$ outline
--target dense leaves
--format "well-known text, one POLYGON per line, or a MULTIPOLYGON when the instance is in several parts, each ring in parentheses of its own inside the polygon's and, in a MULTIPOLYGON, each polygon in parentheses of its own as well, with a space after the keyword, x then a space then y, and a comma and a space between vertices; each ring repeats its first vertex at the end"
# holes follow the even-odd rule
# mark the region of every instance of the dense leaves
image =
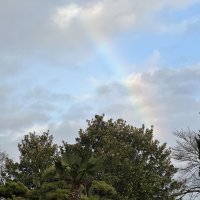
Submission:
POLYGON ((37 135, 34 133, 28 133, 30 134, 24 136, 24 138, 18 146, 20 153, 20 157, 19 162, 14 162, 10 159, 7 159, 5 164, 6 169, 3 175, 6 180, 13 179, 15 179, 21 182, 25 185, 30 189, 36 188, 40 187, 41 183, 41 178, 42 174, 45 169, 53 164, 56 158, 57 154, 57 145, 53 144, 53 137, 49 135, 48 131, 47 133, 43 133, 42 135, 37 135))
POLYGON ((108 184, 104 181, 93 181, 92 185, 91 185, 89 193, 91 193, 88 195, 93 196, 97 196, 101 198, 101 199, 104 198, 108 199, 109 198, 114 198, 116 196, 116 192, 115 188, 108 184))
POLYGON ((40 135, 33 133, 24 136, 21 142, 18 146, 20 154, 19 162, 14 162, 12 159, 6 158, 2 176, 5 182, 0 185, 1 197, 8 199, 47 200, 62 200, 66 199, 71 200, 145 200, 172 200, 179 199, 182 184, 173 179, 176 171, 170 160, 170 150, 166 148, 166 144, 161 144, 156 140, 153 139, 153 128, 147 129, 143 126, 140 129, 127 124, 124 120, 120 119, 114 121, 111 119, 105 121, 104 116, 95 116, 93 120, 88 120, 88 126, 85 130, 81 130, 75 144, 68 144, 64 142, 62 146, 58 148, 53 142, 53 137, 48 132, 40 135))
POLYGON ((80 129, 80 138, 77 138, 77 142, 90 154, 97 158, 101 159, 103 162, 104 170, 101 179, 111 184, 116 190, 118 194, 118 199, 135 199, 139 200, 148 199, 175 199, 175 195, 176 189, 179 189, 179 183, 172 178, 176 171, 176 170, 171 163, 170 158, 170 151, 166 148, 166 144, 160 145, 158 141, 153 139, 153 129, 145 129, 144 127, 138 128, 128 125, 127 125, 125 121, 120 119, 116 121, 111 120, 105 121, 102 116, 96 116, 94 120, 88 121, 88 128, 84 131, 80 129))
POLYGON ((23 185, 23 184, 19 182, 10 181, 0 186, 0 197, 8 198, 21 197, 19 198, 25 197, 28 191, 28 188, 23 185))
POLYGON ((52 167, 47 168, 42 175, 42 183, 39 193, 40 200, 66 200, 69 193, 68 185, 66 184, 65 180, 64 180, 57 175, 56 170, 54 166, 50 166, 52 167))
POLYGON ((78 151, 74 149, 74 151, 66 151, 66 152, 62 154, 61 159, 57 161, 55 165, 56 167, 57 172, 59 173, 61 177, 65 177, 66 181, 66 182, 70 184, 70 189, 69 200, 76 200, 81 199, 82 192, 85 188, 87 183, 88 177, 89 176, 96 175, 94 174, 98 172, 99 166, 97 160, 92 158, 93 157, 84 156, 78 151))

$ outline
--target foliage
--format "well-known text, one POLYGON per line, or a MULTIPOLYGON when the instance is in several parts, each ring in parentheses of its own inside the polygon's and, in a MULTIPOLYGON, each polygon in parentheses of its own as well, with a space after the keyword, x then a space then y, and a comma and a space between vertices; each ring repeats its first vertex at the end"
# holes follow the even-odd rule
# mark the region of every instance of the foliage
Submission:
MULTIPOLYGON (((120 119, 113 121, 112 119, 106 120, 101 116, 96 115, 94 119, 87 121, 88 127, 84 130, 81 129, 75 144, 71 145, 64 143, 60 148, 61 155, 59 155, 57 145, 53 144, 53 138, 48 132, 41 135, 37 135, 33 133, 26 134, 18 146, 20 153, 20 157, 19 162, 14 162, 12 159, 6 158, 3 172, 1 173, 6 183, 0 185, 0 195, 2 196, 7 194, 6 199, 12 199, 19 200, 23 199, 32 200, 62 200, 66 199, 71 200, 138 200, 178 200, 182 191, 182 183, 177 181, 173 178, 177 170, 173 166, 170 159, 171 151, 166 148, 166 144, 161 144, 156 140, 153 139, 153 128, 147 129, 143 126, 140 129, 127 124, 124 120, 120 119)), ((192 139, 196 153, 194 157, 195 167, 199 169, 199 161, 200 149, 197 144, 200 143, 200 138, 196 135, 192 139)), ((178 151, 182 149, 190 151, 184 143, 178 151)), ((177 158, 183 159, 177 152, 177 158)), ((184 155, 191 156, 189 153, 184 155)))
POLYGON ((19 199, 26 196, 27 192, 28 192, 28 188, 23 185, 22 183, 13 181, 9 181, 4 184, 0 185, 0 197, 15 199, 19 199))
POLYGON ((40 191, 39 199, 42 200, 65 200, 69 194, 68 184, 67 186, 66 183, 66 182, 57 176, 55 167, 54 166, 50 166, 52 167, 47 168, 42 175, 42 180, 43 182, 41 186, 40 191))
POLYGON ((116 196, 116 192, 115 188, 108 184, 104 181, 93 181, 93 182, 90 188, 90 196, 93 195, 91 196, 95 196, 95 195, 102 199, 103 198, 111 198, 116 196))
POLYGON ((6 199, 9 200, 27 200, 25 198, 21 197, 11 196, 13 197, 6 199))
POLYGON ((104 120, 104 116, 95 116, 95 118, 90 121, 88 119, 88 128, 84 131, 80 129, 80 136, 77 141, 87 154, 89 154, 94 157, 98 158, 103 161, 104 169, 99 179, 107 182, 115 188, 117 192, 117 199, 123 200, 128 199, 136 200, 151 199, 151 200, 158 199, 169 199, 171 200, 176 199, 175 194, 180 187, 180 183, 174 180, 173 177, 176 171, 170 160, 170 150, 166 148, 166 144, 160 145, 158 141, 153 139, 153 129, 145 129, 144 127, 138 128, 126 124, 125 120, 119 119, 115 121, 111 119, 107 121, 104 120))
POLYGON ((71 187, 70 189, 69 200, 77 200, 81 198, 82 192, 85 187, 86 187, 87 179, 88 175, 95 175, 99 169, 99 165, 96 159, 94 159, 91 157, 84 156, 80 154, 80 152, 75 150, 67 151, 66 152, 62 154, 61 159, 56 162, 55 165, 56 169, 58 173, 61 177, 65 177, 66 181, 66 183, 70 183, 71 187))
POLYGON ((28 133, 30 134, 24 136, 24 138, 18 146, 20 153, 20 160, 19 162, 15 162, 12 160, 8 158, 6 159, 5 168, 5 172, 3 175, 6 180, 16 179, 16 180, 21 182, 30 189, 32 189, 39 188, 41 184, 41 178, 42 174, 45 169, 53 164, 56 158, 57 154, 57 145, 53 144, 53 137, 47 132, 48 133, 44 133, 41 135, 37 135, 34 133, 28 133))
POLYGON ((200 178, 199 174, 200 166, 200 136, 198 132, 192 131, 188 129, 189 130, 183 130, 177 131, 174 133, 177 138, 177 144, 173 149, 173 157, 176 161, 180 162, 181 168, 180 166, 179 172, 180 174, 179 179, 183 182, 185 186, 183 192, 182 190, 183 195, 186 194, 190 196, 190 199, 195 199, 195 197, 199 195, 200 191, 200 178))

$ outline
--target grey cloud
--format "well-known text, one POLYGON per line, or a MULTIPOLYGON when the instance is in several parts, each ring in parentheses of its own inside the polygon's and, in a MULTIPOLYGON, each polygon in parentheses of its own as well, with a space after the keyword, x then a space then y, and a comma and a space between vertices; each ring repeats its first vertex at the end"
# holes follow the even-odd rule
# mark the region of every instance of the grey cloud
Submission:
MULTIPOLYGON (((55 136, 56 141, 64 139, 71 141, 77 133, 78 129, 85 126, 85 120, 89 119, 95 115, 104 113, 108 116, 113 117, 121 117, 132 123, 143 123, 144 118, 140 112, 149 113, 146 117, 148 122, 157 126, 169 127, 170 130, 177 127, 197 124, 198 120, 194 120, 195 113, 199 108, 199 85, 200 76, 199 67, 178 70, 168 69, 157 70, 152 73, 147 72, 140 75, 139 82, 135 81, 135 74, 130 78, 129 91, 127 91, 126 83, 118 82, 112 82, 106 83, 96 89, 89 99, 79 101, 68 94, 56 92, 40 86, 34 87, 28 82, 25 89, 10 79, 2 83, 0 87, 0 134, 5 137, 1 137, 1 144, 6 147, 9 142, 9 138, 20 132, 28 129, 35 125, 48 126, 55 136)), ((193 4, 198 1, 185 0, 181 1, 177 0, 169 1, 151 0, 146 3, 139 0, 122 0, 116 1, 112 0, 104 1, 63 1, 16 0, 14 3, 10 0, 2 0, 0 4, 0 76, 1 80, 5 77, 11 76, 18 80, 22 71, 40 64, 39 66, 48 64, 48 66, 74 68, 84 64, 90 57, 94 50, 93 37, 100 39, 106 37, 130 27, 136 29, 140 26, 145 26, 152 23, 152 19, 155 13, 167 7, 180 9, 193 4), (64 8, 70 4, 77 4, 83 11, 82 15, 78 16, 84 17, 84 21, 78 17, 67 27, 62 28, 57 26, 52 19, 57 12, 57 8, 64 8), (103 5, 101 12, 96 18, 92 17, 91 10, 98 2, 103 5)))
MULTIPOLYGON (((57 129, 61 136, 65 133, 61 131, 65 126, 66 131, 68 126, 70 131, 73 125, 77 130, 83 126, 85 119, 89 119, 96 114, 101 114, 105 113, 107 117, 118 118, 123 118, 132 124, 139 126, 143 123, 145 123, 147 127, 154 125, 157 132, 157 137, 164 140, 170 140, 172 131, 179 128, 184 128, 188 126, 197 127, 198 123, 198 113, 200 105, 200 70, 199 66, 177 69, 164 68, 151 72, 145 72, 140 74, 139 82, 136 78, 137 74, 133 74, 131 78, 129 78, 129 87, 126 86, 126 82, 112 82, 106 83, 96 88, 95 93, 92 98, 72 105, 63 116, 63 121, 57 128, 57 129)), ((68 136, 71 141, 75 134, 76 136, 76 131, 72 131, 68 136)))
POLYGON ((81 128, 85 128, 86 126, 86 119, 90 119, 94 114, 94 108, 90 107, 92 106, 87 105, 87 102, 83 102, 80 104, 75 103, 71 106, 70 106, 62 116, 62 120, 61 118, 59 122, 54 122, 49 124, 49 128, 53 134, 56 142, 60 144, 62 140, 69 142, 69 143, 73 143, 75 142, 75 138, 78 137, 78 133, 80 129, 81 128))
POLYGON ((32 85, 27 88, 21 88, 17 85, 10 85, 5 82, 0 85, 0 111, 1 109, 0 118, 0 147, 8 153, 11 154, 12 152, 14 156, 18 156, 16 152, 17 147, 17 143, 20 141, 24 134, 26 134, 30 131, 42 131, 45 127, 45 130, 49 128, 52 133, 55 137, 55 141, 59 143, 64 139, 73 142, 74 134, 78 134, 78 131, 81 126, 79 126, 79 120, 85 118, 85 114, 88 110, 84 106, 74 105, 74 101, 76 101, 76 98, 68 94, 56 92, 51 90, 50 88, 39 85, 32 85), (11 137, 13 141, 9 141, 11 137), (10 145, 15 145, 11 148, 10 145), (64 134, 67 132, 67 135, 64 134))
POLYGON ((45 103, 52 102, 56 103, 59 102, 65 102, 65 103, 69 102, 74 99, 73 98, 71 95, 62 93, 54 92, 53 92, 47 88, 40 86, 35 86, 25 93, 23 97, 24 99, 28 99, 29 102, 31 99, 39 101, 41 100, 42 101, 45 103))
POLYGON ((54 26, 51 18, 57 7, 63 5, 63 1, 57 1, 57 3, 53 3, 41 1, 24 1, 20 0, 15 3, 8 1, 4 1, 1 3, 0 14, 0 23, 1 27, 0 36, 1 49, 0 52, 1 56, 0 63, 8 68, 15 68, 11 66, 17 63, 26 67, 29 67, 25 65, 31 60, 33 65, 35 62, 42 61, 52 66, 63 66, 71 68, 75 66, 79 66, 80 64, 77 59, 77 64, 75 61, 77 57, 82 58, 86 57, 86 52, 89 52, 89 43, 87 38, 83 38, 80 34, 76 34, 81 32, 78 25, 71 29, 63 31, 54 26), (9 59, 5 59, 7 56, 9 59))
POLYGON ((130 96, 129 90, 126 86, 123 81, 119 82, 116 81, 112 82, 106 83, 96 88, 96 93, 94 98, 94 102, 99 105, 97 109, 96 113, 101 114, 105 114, 107 118, 112 118, 116 119, 118 118, 122 118, 132 123, 136 124, 140 126, 143 122, 140 118, 140 117, 137 118, 138 114, 137 109, 134 105, 130 96))
POLYGON ((91 113, 92 109, 93 111, 92 106, 88 105, 87 101, 86 103, 85 101, 82 106, 81 103, 72 105, 68 110, 67 113, 68 114, 64 116, 65 118, 70 119, 76 120, 85 119, 85 116, 86 118, 88 114, 91 113))
POLYGON ((200 16, 199 16, 194 19, 190 21, 185 24, 185 35, 188 36, 193 36, 200 33, 200 16))
POLYGON ((45 121, 47 121, 48 117, 44 114, 40 112, 33 111, 31 112, 26 112, 12 113, 9 115, 3 116, 1 114, 0 119, 0 128, 1 126, 0 132, 2 133, 6 133, 7 131, 8 130, 17 131, 25 129, 25 128, 33 125, 36 123, 40 124, 41 123, 45 121))
POLYGON ((123 81, 115 81, 111 82, 110 80, 110 82, 102 84, 102 85, 96 88, 94 97, 93 98, 93 102, 95 102, 94 106, 93 107, 96 112, 96 113, 93 111, 94 114, 102 114, 104 113, 106 118, 112 118, 116 119, 118 118, 122 118, 126 120, 130 123, 139 126, 144 123, 139 115, 137 108, 134 104, 134 98, 131 97, 129 89, 123 81), (99 106, 95 108, 95 105, 99 106))
POLYGON ((162 127, 162 130, 166 133, 166 137, 168 137, 166 131, 172 132, 174 130, 181 128, 189 127, 196 129, 199 122, 199 118, 198 114, 200 105, 200 70, 199 66, 195 67, 176 69, 163 69, 157 70, 152 73, 145 73, 140 75, 138 79, 135 78, 134 75, 130 79, 130 87, 132 91, 132 96, 138 98, 138 103, 143 110, 144 115, 146 115, 148 120, 152 122, 158 127, 162 127))
POLYGON ((17 74, 23 69, 23 65, 19 64, 21 62, 17 59, 9 58, 5 59, 5 58, 3 55, 0 60, 0 78, 3 79, 8 77, 12 77, 17 74))
MULTIPOLYGON (((42 102, 38 100, 35 100, 32 102, 28 101, 22 97, 23 92, 15 87, 14 86, 10 87, 8 87, 5 83, 1 88, 1 96, 0 100, 1 102, 0 109, 1 107, 0 120, 0 133, 6 135, 8 131, 19 131, 36 124, 40 124, 45 122, 48 121, 49 117, 49 113, 52 111, 51 102, 42 102), (35 105, 34 102, 35 101, 35 105)), ((35 98, 37 98, 36 95, 35 98)))
MULTIPOLYGON (((127 80, 119 82, 116 81, 102 84, 101 86, 97 87, 91 97, 81 101, 69 97, 69 102, 68 106, 62 104, 58 110, 56 107, 62 99, 62 95, 58 94, 52 93, 44 88, 37 87, 30 90, 26 97, 29 102, 35 102, 35 104, 29 104, 26 108, 27 112, 21 110, 18 105, 15 109, 12 105, 13 113, 9 110, 10 116, 0 116, 1 122, 1 133, 6 132, 9 134, 16 129, 20 131, 26 130, 32 125, 45 125, 54 136, 55 142, 60 144, 62 140, 73 142, 76 136, 77 138, 79 129, 87 126, 85 119, 90 119, 96 114, 105 114, 107 118, 123 118, 129 123, 139 127, 144 123, 148 127, 155 125, 155 137, 162 141, 170 141, 172 144, 172 131, 181 128, 185 128, 189 126, 193 129, 198 128, 199 122, 199 118, 198 114, 200 105, 200 70, 199 66, 189 67, 190 68, 172 69, 166 68, 155 70, 152 72, 144 72, 140 74, 132 74, 127 80), (58 97, 55 107, 49 107, 54 100, 54 95, 58 97), (59 118, 53 120, 50 118, 53 112, 59 118), (48 104, 43 107, 37 107, 40 102, 48 104), (47 99, 50 99, 50 101, 46 103, 47 99), (46 91, 48 94, 46 98, 46 91)), ((6 141, 5 137, 2 141, 6 141)))
POLYGON ((55 143, 60 144, 61 144, 62 141, 65 141, 69 143, 73 143, 75 142, 75 138, 78 137, 78 133, 81 127, 82 129, 83 125, 83 121, 77 120, 63 120, 62 122, 55 124, 57 123, 52 123, 49 125, 50 133, 53 134, 55 143))
POLYGON ((57 93, 42 87, 39 87, 24 91, 19 89, 15 87, 11 87, 8 91, 8 86, 7 88, 5 84, 1 86, 0 100, 1 104, 0 106, 1 110, 0 117, 0 133, 5 135, 11 130, 15 132, 22 131, 35 125, 39 125, 48 124, 49 121, 54 119, 53 115, 59 115, 59 111, 66 107, 71 100, 70 95, 57 93))
POLYGON ((162 69, 158 70, 153 73, 144 73, 140 78, 160 90, 161 94, 160 95, 168 93, 172 95, 187 95, 185 96, 191 95, 198 94, 200 87, 199 85, 200 81, 200 66, 196 66, 198 67, 183 68, 175 69, 162 69), (195 88, 194 90, 191 88, 195 88))
POLYGON ((110 96, 114 96, 118 94, 120 96, 127 96, 127 89, 123 83, 117 82, 112 82, 102 85, 96 89, 96 90, 98 97, 103 98, 103 97, 108 98, 110 96))
POLYGON ((10 139, 12 138, 12 135, 7 136, 9 137, 2 137, 0 136, 1 141, 3 140, 3 142, 1 142, 0 146, 1 151, 4 151, 8 156, 9 154, 9 157, 15 160, 17 160, 18 156, 19 158, 19 154, 18 150, 17 145, 20 141, 21 140, 14 140, 10 139))
POLYGON ((198 65, 185 68, 162 68, 152 71, 145 72, 138 74, 132 74, 128 79, 123 82, 110 82, 102 85, 96 88, 96 92, 91 101, 92 108, 90 113, 97 114, 105 113, 108 118, 123 118, 128 122, 136 126, 140 126, 144 123, 148 127, 154 124, 155 130, 155 137, 164 142, 169 141, 172 145, 174 138, 171 133, 177 129, 190 127, 191 129, 198 130, 199 120, 199 116, 198 114, 200 106, 200 68, 198 65), (99 106, 95 108, 95 104, 99 106))
POLYGON ((1 107, 3 103, 4 104, 6 101, 8 97, 8 94, 11 89, 11 87, 7 85, 1 84, 0 87, 0 105, 1 107))
POLYGON ((116 1, 112 0, 106 1, 64 1, 60 0, 56 1, 41 1, 37 0, 33 1, 17 0, 13 3, 11 0, 2 0, 0 4, 0 42, 1 46, 0 55, 0 65, 3 65, 11 71, 15 71, 18 67, 12 65, 22 66, 28 68, 27 63, 38 64, 38 62, 42 62, 51 66, 73 68, 79 67, 90 58, 93 53, 94 48, 93 43, 93 37, 101 38, 108 35, 112 36, 113 34, 128 28, 135 28, 138 26, 142 26, 146 27, 155 12, 167 7, 179 9, 200 2, 195 0, 191 1, 187 0, 181 1, 176 0, 164 1, 152 0, 147 3, 137 0, 122 0, 116 1), (62 29, 54 24, 53 18, 59 8, 61 9, 73 4, 75 4, 82 9, 82 14, 74 20, 69 27, 62 29), (100 9, 100 13, 94 16, 94 8, 100 9), (9 56, 9 61, 4 59, 9 56))

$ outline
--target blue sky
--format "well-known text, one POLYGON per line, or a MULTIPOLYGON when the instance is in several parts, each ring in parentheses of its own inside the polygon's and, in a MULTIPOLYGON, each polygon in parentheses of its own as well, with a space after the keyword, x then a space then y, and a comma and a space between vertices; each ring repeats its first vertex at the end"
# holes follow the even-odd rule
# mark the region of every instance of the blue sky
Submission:
POLYGON ((97 114, 105 114, 106 118, 122 118, 132 125, 139 127, 144 123, 148 127, 154 125, 155 137, 162 142, 167 142, 169 146, 173 146, 175 142, 172 132, 178 129, 190 127, 195 130, 199 130, 200 86, 200 40, 199 36, 200 30, 200 0, 150 0, 146 1, 134 0, 99 0, 53 1, 1 0, 0 5, 0 127, 0 148, 14 157, 17 156, 17 143, 22 139, 23 135, 31 131, 40 133, 49 129, 56 142, 61 143, 62 139, 72 143, 78 134, 78 129, 86 127, 86 119, 90 119, 97 114))

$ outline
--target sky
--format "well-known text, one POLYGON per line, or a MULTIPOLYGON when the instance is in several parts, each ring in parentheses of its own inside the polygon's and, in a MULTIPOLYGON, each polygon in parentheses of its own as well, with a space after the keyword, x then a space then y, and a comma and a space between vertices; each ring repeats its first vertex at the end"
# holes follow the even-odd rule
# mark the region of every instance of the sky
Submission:
POLYGON ((86 120, 91 119, 97 114, 105 114, 105 119, 114 118, 112 119, 122 118, 133 126, 140 127, 144 124, 146 128, 154 126, 154 137, 162 143, 167 141, 168 147, 172 147, 176 141, 173 132, 177 130, 189 128, 193 130, 199 130, 200 112, 200 14, 200 0, 150 0, 146 1, 136 0, 41 0, 0 0, 0 149, 14 158, 18 157, 17 143, 21 141, 24 135, 34 131, 38 134, 48 130, 54 137, 55 143, 61 144, 62 139, 72 144, 78 135, 79 129, 87 127, 86 120))

